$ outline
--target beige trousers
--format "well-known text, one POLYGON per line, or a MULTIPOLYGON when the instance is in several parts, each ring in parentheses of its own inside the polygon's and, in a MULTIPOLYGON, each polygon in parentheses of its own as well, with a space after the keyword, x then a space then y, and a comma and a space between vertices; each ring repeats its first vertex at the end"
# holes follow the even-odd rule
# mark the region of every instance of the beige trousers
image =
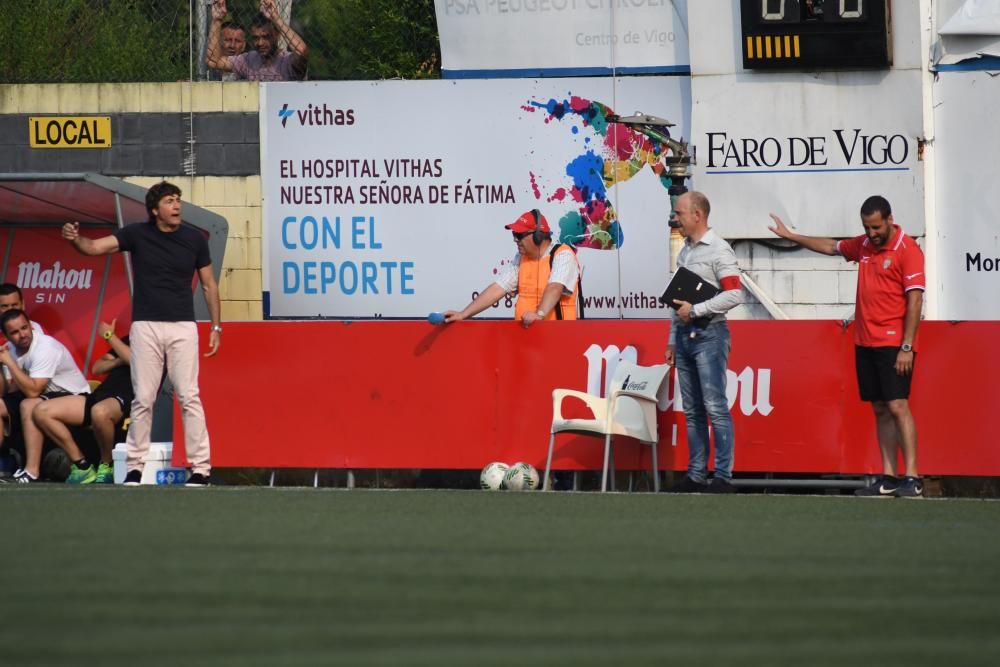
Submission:
POLYGON ((195 322, 165 322, 140 321, 132 323, 130 330, 131 376, 135 394, 131 410, 131 419, 127 439, 127 470, 141 470, 150 446, 153 414, 152 410, 159 391, 164 365, 182 410, 186 454, 193 471, 208 476, 211 470, 209 437, 198 385, 199 364, 198 335, 195 322))

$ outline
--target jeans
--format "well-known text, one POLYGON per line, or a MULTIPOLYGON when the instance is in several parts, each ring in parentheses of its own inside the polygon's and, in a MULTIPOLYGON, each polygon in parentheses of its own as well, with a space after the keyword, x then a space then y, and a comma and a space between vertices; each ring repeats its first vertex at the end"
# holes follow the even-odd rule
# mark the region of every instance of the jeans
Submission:
POLYGON ((688 478, 701 483, 706 481, 709 450, 709 438, 708 423, 711 422, 715 443, 715 478, 727 480, 732 479, 734 430, 726 393, 727 377, 727 363, 731 345, 730 333, 726 322, 715 322, 703 330, 690 325, 678 325, 676 333, 675 366, 679 378, 687 431, 689 451, 688 478))

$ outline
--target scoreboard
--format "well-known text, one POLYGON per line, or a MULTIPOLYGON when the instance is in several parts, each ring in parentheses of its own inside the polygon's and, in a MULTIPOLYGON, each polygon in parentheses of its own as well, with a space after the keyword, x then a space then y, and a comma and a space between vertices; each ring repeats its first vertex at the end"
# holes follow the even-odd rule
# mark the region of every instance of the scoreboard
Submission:
POLYGON ((775 70, 858 69, 888 68, 892 61, 890 0, 741 0, 742 52, 744 69, 775 70))

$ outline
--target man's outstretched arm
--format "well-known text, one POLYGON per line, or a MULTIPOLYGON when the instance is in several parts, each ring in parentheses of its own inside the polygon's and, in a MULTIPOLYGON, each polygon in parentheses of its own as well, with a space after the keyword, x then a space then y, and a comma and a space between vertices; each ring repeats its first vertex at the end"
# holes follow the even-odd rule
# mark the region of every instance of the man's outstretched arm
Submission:
POLYGON ((812 251, 828 255, 838 255, 837 240, 830 238, 808 236, 795 233, 790 230, 777 215, 771 213, 770 216, 775 224, 769 227, 770 231, 778 236, 792 241, 812 251))

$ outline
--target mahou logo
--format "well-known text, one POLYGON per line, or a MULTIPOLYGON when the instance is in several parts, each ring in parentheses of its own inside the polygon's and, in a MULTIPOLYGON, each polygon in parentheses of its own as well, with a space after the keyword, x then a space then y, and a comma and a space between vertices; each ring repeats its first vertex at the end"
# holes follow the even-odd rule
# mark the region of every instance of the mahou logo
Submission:
MULTIPOLYGON (((746 367, 738 373, 727 369, 727 382, 726 393, 730 410, 738 403, 740 412, 746 416, 757 413, 763 416, 769 415, 774 409, 770 402, 771 369, 746 367)), ((600 396, 605 396, 602 378, 611 378, 619 362, 625 360, 637 364, 637 349, 631 345, 621 349, 614 345, 603 347, 593 343, 583 354, 588 363, 587 393, 600 396)), ((679 377, 675 372, 673 386, 658 406, 659 410, 664 411, 671 409, 677 412, 683 411, 679 377)))
POLYGON ((54 262, 49 268, 43 268, 41 262, 26 262, 19 263, 17 283, 22 289, 87 289, 91 288, 93 271, 89 269, 64 269, 59 261, 54 262))

